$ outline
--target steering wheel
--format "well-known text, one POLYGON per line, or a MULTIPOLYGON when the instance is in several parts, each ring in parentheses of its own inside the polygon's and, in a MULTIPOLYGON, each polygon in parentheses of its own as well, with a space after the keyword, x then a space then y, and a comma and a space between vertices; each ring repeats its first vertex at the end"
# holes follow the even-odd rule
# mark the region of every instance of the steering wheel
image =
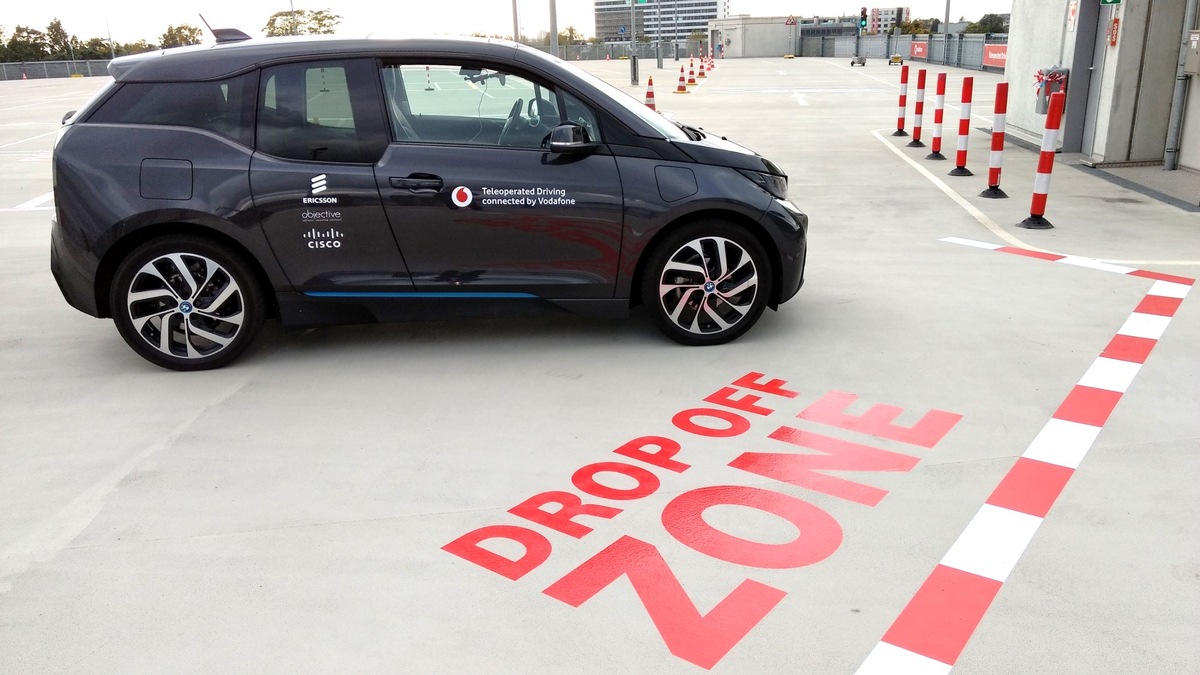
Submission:
POLYGON ((523 103, 523 99, 517 99, 514 103, 509 113, 505 123, 500 133, 498 140, 498 145, 504 145, 508 135, 516 125, 516 121, 519 119, 523 103))

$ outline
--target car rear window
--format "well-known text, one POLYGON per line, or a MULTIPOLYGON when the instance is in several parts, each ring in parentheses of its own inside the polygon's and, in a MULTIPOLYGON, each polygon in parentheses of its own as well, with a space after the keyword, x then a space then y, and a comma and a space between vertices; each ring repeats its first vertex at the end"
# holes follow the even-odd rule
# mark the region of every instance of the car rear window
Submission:
POLYGON ((253 143, 253 103, 258 80, 252 73, 219 81, 159 83, 128 83, 117 90, 87 121, 94 123, 163 125, 187 127, 206 130, 248 146, 253 143))

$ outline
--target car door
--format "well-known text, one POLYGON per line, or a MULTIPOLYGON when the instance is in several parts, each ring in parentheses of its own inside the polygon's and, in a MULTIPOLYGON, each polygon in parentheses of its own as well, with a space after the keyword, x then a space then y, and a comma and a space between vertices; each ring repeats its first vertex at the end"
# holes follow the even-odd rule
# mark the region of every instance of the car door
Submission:
POLYGON ((375 59, 347 59, 292 63, 263 69, 258 100, 256 152, 250 166, 251 189, 258 219, 276 256, 292 284, 303 292, 343 293, 414 290, 388 222, 376 184, 373 166, 389 144, 379 90, 375 59))
POLYGON ((555 155, 541 146, 561 118, 560 107, 589 130, 592 140, 602 140, 595 117, 579 100, 534 77, 468 63, 383 62, 380 74, 393 140, 376 168, 377 182, 390 224, 418 291, 566 299, 613 298, 622 233, 622 192, 615 160, 604 148, 590 155, 555 155))

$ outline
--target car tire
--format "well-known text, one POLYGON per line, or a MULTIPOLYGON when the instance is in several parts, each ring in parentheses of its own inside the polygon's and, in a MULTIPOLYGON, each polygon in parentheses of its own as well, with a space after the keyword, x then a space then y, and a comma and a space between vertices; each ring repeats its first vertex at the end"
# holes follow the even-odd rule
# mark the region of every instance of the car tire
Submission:
POLYGON ((735 339, 751 328, 764 311, 772 288, 772 270, 765 251, 758 239, 744 229, 726 221, 712 220, 691 223, 669 234, 651 253, 644 270, 641 293, 643 303, 649 310, 655 323, 664 334, 682 344, 696 346, 723 344, 735 339))
POLYGON ((149 241, 135 248, 118 266, 110 289, 110 308, 118 331, 133 350, 149 361, 164 368, 181 371, 205 370, 222 367, 236 359, 251 343, 263 325, 265 301, 262 288, 250 265, 228 247, 207 239, 191 236, 172 236, 149 241))

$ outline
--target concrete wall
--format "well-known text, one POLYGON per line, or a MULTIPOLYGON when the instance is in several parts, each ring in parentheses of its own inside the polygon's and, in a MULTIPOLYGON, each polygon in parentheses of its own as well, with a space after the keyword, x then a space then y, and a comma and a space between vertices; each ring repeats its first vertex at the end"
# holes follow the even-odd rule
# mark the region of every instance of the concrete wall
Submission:
POLYGON ((1067 32, 1066 19, 1067 0, 1014 0, 1011 15, 1005 80, 1009 83, 1009 100, 1006 124, 1011 132, 1023 137, 1040 139, 1045 125, 1045 116, 1034 113, 1036 95, 1034 75, 1038 69, 1058 65, 1075 69, 1071 59, 1078 31, 1067 32))
MULTIPOLYGON (((1146 0, 1099 7, 1082 7, 1096 0, 1081 0, 1079 16, 1074 30, 1068 30, 1067 12, 1069 0, 1014 0, 1010 29, 1007 78, 1010 83, 1008 125, 1018 136, 1041 137, 1046 117, 1034 113, 1034 74, 1039 67, 1060 64, 1072 70, 1062 137, 1069 150, 1090 140, 1092 159, 1098 162, 1162 161, 1186 0, 1146 0), (1103 61, 1099 86, 1088 86, 1090 59, 1076 63, 1077 54, 1090 55, 1093 29, 1106 33, 1112 15, 1121 20, 1117 46, 1103 42, 1095 59, 1103 61), (1089 108, 1088 95, 1095 95, 1094 136, 1085 136, 1085 113, 1089 108)), ((1186 139, 1189 151, 1181 156, 1181 164, 1195 166, 1200 159, 1200 109, 1193 100, 1184 126, 1192 132, 1186 139)))
POLYGON ((739 16, 709 22, 709 31, 719 31, 721 40, 726 43, 726 56, 731 58, 750 57, 776 57, 791 53, 798 53, 798 37, 801 29, 796 26, 788 26, 784 24, 786 17, 753 17, 739 16))
POLYGON ((1183 125, 1183 134, 1180 146, 1180 165, 1189 168, 1200 170, 1200 76, 1190 76, 1189 91, 1183 125))

